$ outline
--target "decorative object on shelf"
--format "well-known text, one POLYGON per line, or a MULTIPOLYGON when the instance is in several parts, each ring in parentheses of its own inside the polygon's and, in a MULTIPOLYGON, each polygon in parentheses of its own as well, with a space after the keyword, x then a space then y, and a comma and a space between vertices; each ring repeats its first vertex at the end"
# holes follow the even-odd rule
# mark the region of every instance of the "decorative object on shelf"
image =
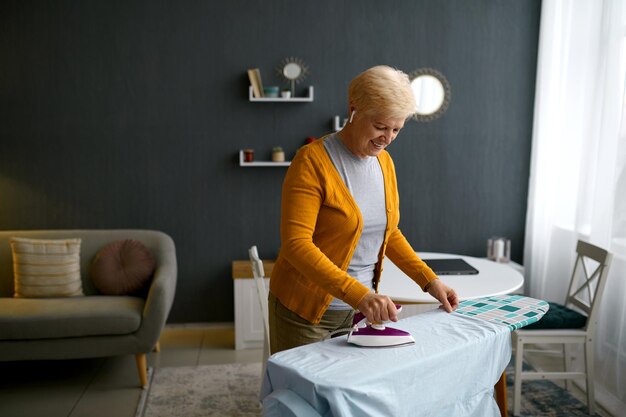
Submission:
POLYGON ((409 76, 411 80, 412 89, 416 99, 417 111, 414 117, 415 121, 426 122, 434 120, 441 116, 448 108, 451 98, 451 90, 449 82, 443 74, 436 70, 431 68, 421 68, 412 72, 409 76))
POLYGON ((487 258, 493 261, 503 263, 508 263, 510 259, 511 244, 510 240, 502 237, 493 237, 488 239, 487 244, 487 258))
POLYGON ((291 91, 287 89, 283 89, 281 92, 281 97, 284 98, 291 98, 291 91))
POLYGON ((291 89, 291 93, 292 97, 295 97, 295 84, 301 82, 305 79, 308 74, 308 68, 304 62, 301 59, 293 57, 289 57, 282 60, 280 65, 277 69, 279 75, 283 77, 286 81, 290 83, 291 89))
POLYGON ((344 118, 342 123, 340 123, 340 115, 339 117, 338 115, 333 118, 333 128, 335 132, 340 131, 346 124, 348 120, 347 118, 344 118))
POLYGON ((243 152, 243 158, 244 162, 253 162, 254 160, 254 150, 252 149, 244 149, 243 152))
POLYGON ((252 68, 247 71, 251 87, 254 93, 254 97, 259 98, 263 98, 263 88, 260 71, 258 68, 252 68))
POLYGON ((272 149, 271 161, 276 162, 284 162, 285 160, 285 154, 282 148, 283 147, 277 146, 272 149))
POLYGON ((264 93, 264 97, 272 98, 276 98, 279 97, 279 92, 280 90, 278 86, 267 86, 263 88, 264 93))

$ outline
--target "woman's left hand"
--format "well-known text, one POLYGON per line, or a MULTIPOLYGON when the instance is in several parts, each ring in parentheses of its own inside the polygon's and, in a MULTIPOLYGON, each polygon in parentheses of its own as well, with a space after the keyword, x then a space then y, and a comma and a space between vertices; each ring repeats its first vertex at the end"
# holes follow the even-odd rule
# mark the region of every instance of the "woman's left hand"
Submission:
POLYGON ((445 311, 449 313, 453 311, 457 308, 459 303, 457 294, 453 289, 449 287, 439 279, 437 279, 432 281, 427 285, 426 290, 427 292, 441 303, 445 311))

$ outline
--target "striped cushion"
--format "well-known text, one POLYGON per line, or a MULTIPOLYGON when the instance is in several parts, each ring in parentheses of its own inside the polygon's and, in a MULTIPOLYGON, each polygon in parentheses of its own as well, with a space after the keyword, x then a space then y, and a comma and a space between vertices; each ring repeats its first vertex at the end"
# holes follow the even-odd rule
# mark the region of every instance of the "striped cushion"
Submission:
POLYGON ((56 240, 19 238, 13 237, 10 242, 13 256, 14 276, 14 297, 29 298, 82 296, 83 294, 80 272, 80 248, 81 238, 56 240))

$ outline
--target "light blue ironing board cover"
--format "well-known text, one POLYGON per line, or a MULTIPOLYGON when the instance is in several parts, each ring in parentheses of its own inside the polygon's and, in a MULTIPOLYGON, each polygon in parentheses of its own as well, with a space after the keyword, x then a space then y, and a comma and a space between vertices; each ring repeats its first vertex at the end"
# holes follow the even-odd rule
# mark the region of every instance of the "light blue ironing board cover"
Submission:
POLYGON ((545 301, 518 295, 501 295, 497 296, 484 297, 460 302, 458 307, 455 313, 480 319, 499 324, 507 325, 512 331, 538 321, 549 309, 549 304, 545 301))
POLYGON ((493 386, 510 360, 511 352, 511 331, 539 320, 548 309, 546 301, 515 295, 485 297, 461 302, 454 313, 447 314, 437 309, 406 318, 392 325, 397 328, 410 332, 416 340, 416 344, 394 348, 365 348, 349 345, 343 336, 277 353, 269 359, 263 385, 263 408, 265 417, 284 416, 309 417, 383 415, 412 417, 417 414, 440 417, 458 416, 495 417, 500 415, 493 393, 493 386))

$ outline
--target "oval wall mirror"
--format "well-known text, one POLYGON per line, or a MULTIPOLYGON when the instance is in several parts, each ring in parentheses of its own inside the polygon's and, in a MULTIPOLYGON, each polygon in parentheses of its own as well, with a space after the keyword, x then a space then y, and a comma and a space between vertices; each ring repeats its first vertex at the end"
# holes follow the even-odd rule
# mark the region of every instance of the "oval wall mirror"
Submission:
POLYGON ((416 101, 417 109, 414 120, 423 122, 435 120, 443 114, 447 109, 449 105, 451 97, 451 91, 449 83, 444 75, 438 71, 431 68, 420 68, 411 73, 409 76, 411 80, 411 85, 416 101))

